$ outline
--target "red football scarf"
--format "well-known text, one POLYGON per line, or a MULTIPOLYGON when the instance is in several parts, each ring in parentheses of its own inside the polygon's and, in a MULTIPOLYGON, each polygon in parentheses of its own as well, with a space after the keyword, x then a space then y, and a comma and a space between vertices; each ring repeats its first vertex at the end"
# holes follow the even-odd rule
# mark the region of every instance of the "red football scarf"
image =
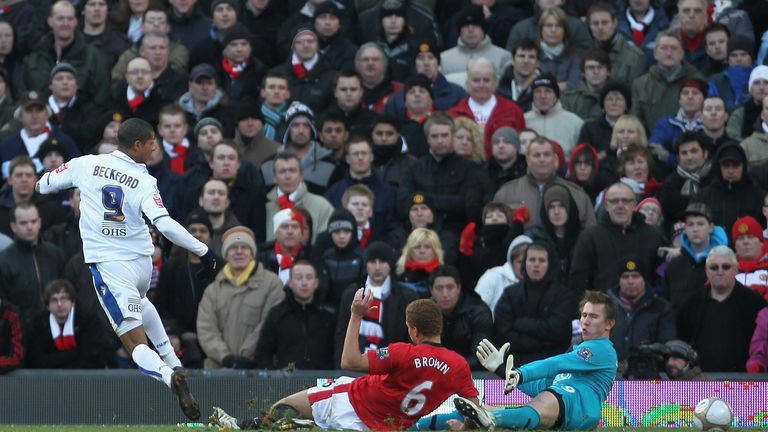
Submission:
POLYGON ((284 195, 278 197, 278 203, 281 210, 288 208, 292 209, 296 206, 294 202, 290 200, 290 198, 288 194, 284 194, 284 195))
POLYGON ((180 144, 173 144, 173 152, 177 154, 177 156, 172 158, 170 162, 170 166, 172 171, 178 174, 183 175, 185 170, 184 165, 188 150, 187 147, 180 144))
POLYGON ((236 64, 231 64, 228 59, 225 55, 222 59, 222 66, 225 72, 229 75, 232 80, 236 80, 240 76, 243 71, 248 65, 251 62, 247 61, 242 63, 236 64))
POLYGON ((424 263, 425 262, 418 262, 410 260, 406 260, 405 264, 405 268, 411 270, 417 271, 418 270, 423 270, 430 273, 440 266, 439 260, 436 256, 432 261, 424 263))
POLYGON ((139 107, 146 99, 143 93, 139 93, 139 94, 132 99, 133 100, 128 101, 128 106, 132 113, 136 113, 139 107))
POLYGON ((276 254, 280 255, 281 257, 279 265, 279 270, 283 270, 292 267, 294 262, 301 250, 301 243, 297 248, 294 254, 292 255, 284 252, 277 241, 275 244, 275 250, 276 254))

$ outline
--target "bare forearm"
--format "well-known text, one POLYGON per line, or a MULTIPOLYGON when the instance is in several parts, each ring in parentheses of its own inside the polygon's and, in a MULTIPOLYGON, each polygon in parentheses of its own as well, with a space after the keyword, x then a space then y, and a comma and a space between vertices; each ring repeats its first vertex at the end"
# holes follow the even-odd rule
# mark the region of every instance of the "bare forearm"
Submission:
POLYGON ((357 371, 367 371, 367 364, 363 365, 359 342, 359 334, 361 325, 362 317, 352 314, 351 314, 344 341, 341 359, 341 365, 342 369, 357 371))

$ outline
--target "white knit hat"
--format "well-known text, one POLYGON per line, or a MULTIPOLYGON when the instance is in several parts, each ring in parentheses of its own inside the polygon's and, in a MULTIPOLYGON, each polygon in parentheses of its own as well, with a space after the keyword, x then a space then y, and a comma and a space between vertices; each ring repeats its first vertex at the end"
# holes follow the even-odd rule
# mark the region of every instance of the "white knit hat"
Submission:
POLYGON ((305 221, 303 215, 298 211, 290 208, 286 208, 276 213, 273 217, 273 234, 276 233, 281 224, 292 220, 298 222, 302 231, 304 231, 305 227, 305 221))
POLYGON ((768 66, 762 65, 758 65, 760 66, 755 67, 751 73, 749 78, 748 89, 751 94, 753 82, 758 79, 760 79, 768 81, 768 66))

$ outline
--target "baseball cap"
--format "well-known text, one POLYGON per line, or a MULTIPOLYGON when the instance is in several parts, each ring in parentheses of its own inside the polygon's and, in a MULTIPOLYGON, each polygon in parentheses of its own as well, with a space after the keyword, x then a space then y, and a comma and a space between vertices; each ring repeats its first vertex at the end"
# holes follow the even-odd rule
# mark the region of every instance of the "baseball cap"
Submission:
POLYGON ((209 64, 205 63, 201 63, 192 68, 191 72, 190 70, 189 81, 193 82, 198 80, 199 78, 204 77, 210 78, 216 80, 216 72, 213 66, 209 64))

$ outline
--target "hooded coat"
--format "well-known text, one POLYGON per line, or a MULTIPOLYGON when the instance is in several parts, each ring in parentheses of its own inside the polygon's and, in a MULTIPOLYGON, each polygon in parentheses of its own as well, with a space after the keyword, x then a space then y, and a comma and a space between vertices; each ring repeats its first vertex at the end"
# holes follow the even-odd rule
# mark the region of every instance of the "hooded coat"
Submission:
POLYGON ((738 218, 746 216, 753 216, 761 225, 765 226, 765 218, 762 214, 763 191, 753 183, 747 172, 747 158, 743 148, 737 145, 725 145, 718 148, 713 169, 714 177, 711 183, 692 198, 691 202, 704 202, 712 212, 713 222, 717 225, 730 229, 738 218), (730 182, 723 179, 720 167, 720 160, 725 149, 736 149, 741 159, 744 170, 741 180, 734 182, 730 182))
POLYGON ((495 309, 498 302, 506 288, 519 282, 520 280, 514 272, 513 263, 513 255, 516 249, 522 245, 531 243, 531 239, 524 235, 518 237, 509 245, 506 256, 506 262, 502 265, 488 269, 480 278, 475 287, 475 291, 488 306, 494 315, 495 309))
POLYGON ((690 241, 684 232, 681 236, 681 254, 669 261, 664 277, 663 295, 671 302, 674 307, 678 309, 702 290, 706 283, 707 279, 705 271, 706 257, 715 246, 728 245, 728 238, 724 229, 716 225, 710 237, 710 245, 708 249, 700 253, 696 253, 692 247, 690 241))
MULTIPOLYGON (((571 337, 571 321, 577 314, 577 302, 571 291, 558 281, 558 268, 554 265, 549 265, 544 277, 536 282, 526 274, 525 266, 521 267, 522 280, 516 284, 507 287, 498 302, 495 310, 494 337, 495 343, 499 345, 509 341, 512 345, 510 351, 515 357, 515 364, 521 365, 562 353, 568 348, 571 337)), ((555 256, 553 249, 545 243, 533 243, 543 247, 547 250, 550 264, 555 256)), ((530 245, 524 256, 524 263, 531 250, 530 245)))

